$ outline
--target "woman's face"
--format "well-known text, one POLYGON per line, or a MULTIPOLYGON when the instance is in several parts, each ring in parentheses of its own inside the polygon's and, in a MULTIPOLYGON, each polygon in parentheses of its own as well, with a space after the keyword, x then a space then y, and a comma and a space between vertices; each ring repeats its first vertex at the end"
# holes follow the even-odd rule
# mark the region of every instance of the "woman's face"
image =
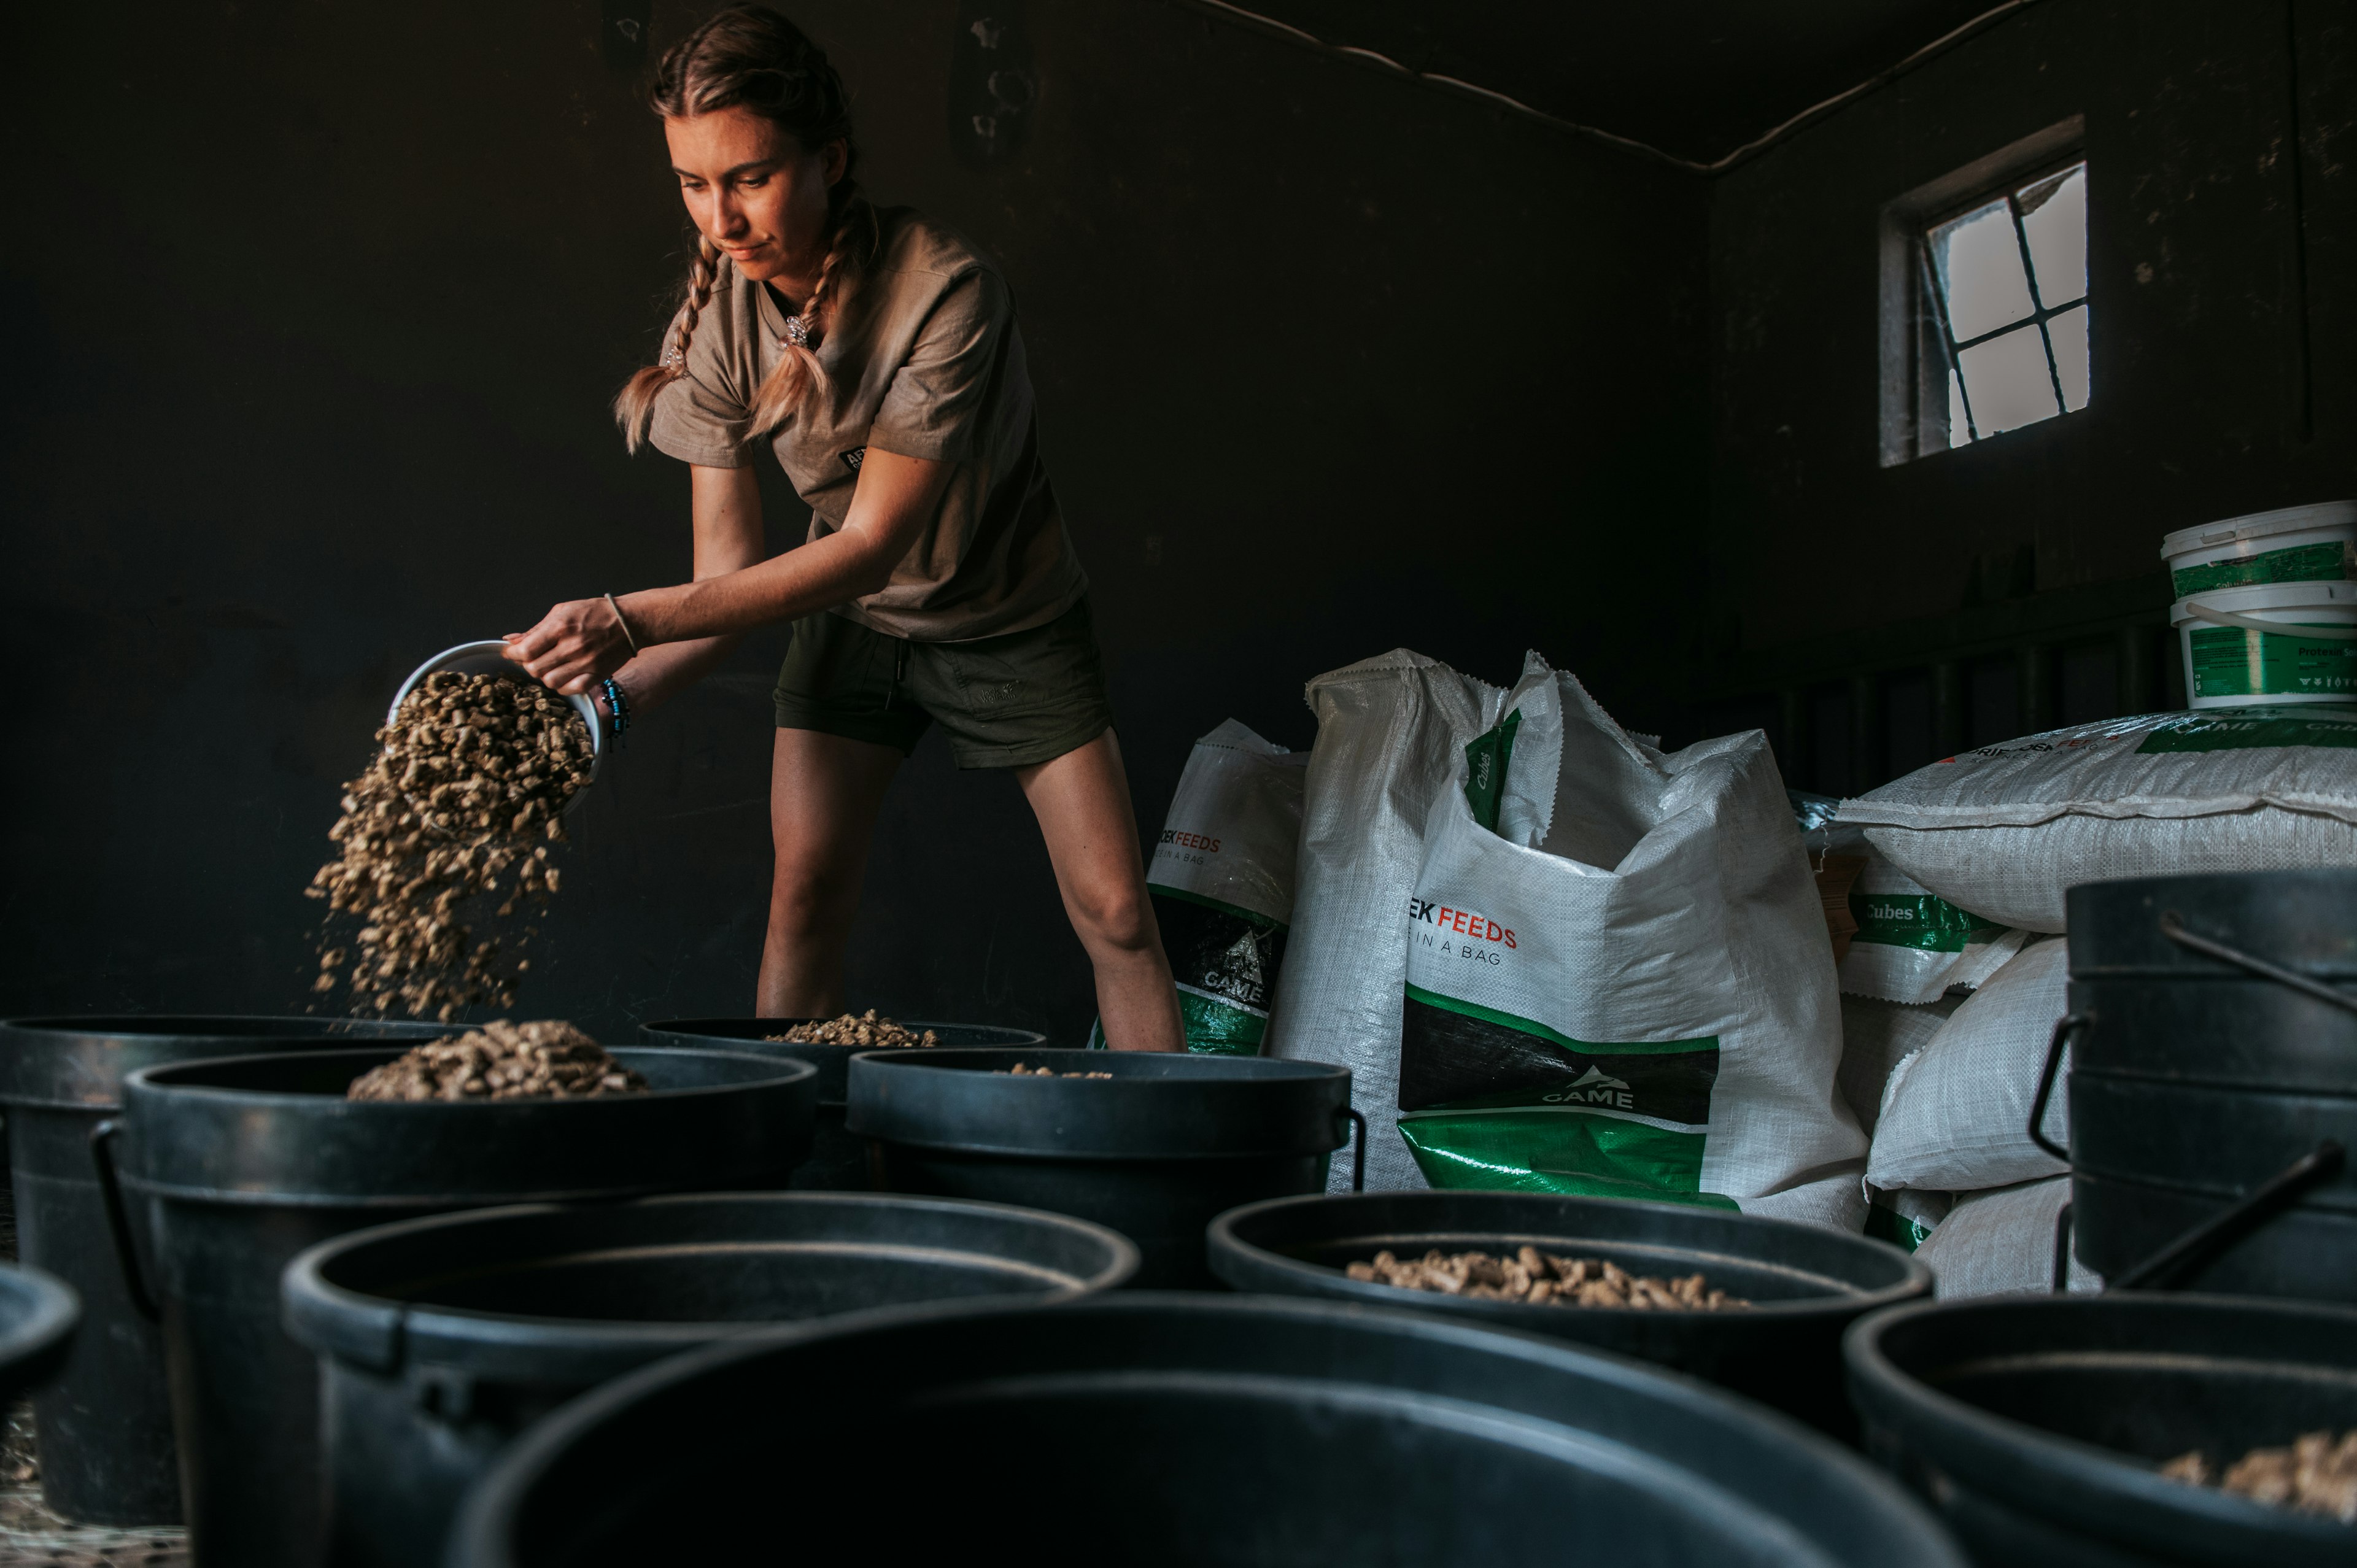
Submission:
POLYGON ((727 254, 741 273, 756 281, 814 275, 823 259, 829 189, 843 175, 848 151, 841 139, 807 150, 791 132, 743 107, 664 121, 672 161, 686 208, 705 237, 727 254))

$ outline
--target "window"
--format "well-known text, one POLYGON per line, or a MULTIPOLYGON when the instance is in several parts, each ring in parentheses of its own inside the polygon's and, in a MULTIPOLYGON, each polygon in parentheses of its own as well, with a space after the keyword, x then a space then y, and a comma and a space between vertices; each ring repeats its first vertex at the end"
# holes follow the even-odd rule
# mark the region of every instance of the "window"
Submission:
POLYGON ((2087 243, 2090 177, 2083 118, 2073 115, 1900 196, 1882 208, 1880 230, 1880 462, 1887 467, 1941 453, 2086 407, 2091 395, 2087 243))
POLYGON ((1936 341, 1948 391, 1947 443, 1953 447, 2087 406, 2090 393, 2086 271, 2086 166, 2083 160, 2014 187, 1924 230, 1918 247, 1923 294, 1938 327, 1936 341))

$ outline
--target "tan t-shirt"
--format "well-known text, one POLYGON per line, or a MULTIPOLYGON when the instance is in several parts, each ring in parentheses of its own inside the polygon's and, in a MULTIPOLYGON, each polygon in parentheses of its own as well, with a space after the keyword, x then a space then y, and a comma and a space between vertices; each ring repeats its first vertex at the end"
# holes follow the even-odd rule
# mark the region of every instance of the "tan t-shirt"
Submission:
MULTIPOLYGON (((1022 630, 1049 622, 1078 602, 1088 588, 1038 448, 1035 402, 1009 291, 996 269, 960 237, 904 208, 880 209, 877 261, 834 316, 817 354, 829 378, 770 438, 775 454, 799 495, 813 507, 812 540, 841 528, 848 513, 861 460, 869 448, 955 465, 936 512, 883 589, 837 609, 877 631, 922 641, 960 641, 1022 630)), ((752 463, 748 412, 755 391, 780 358, 786 314, 768 289, 723 262, 721 277, 694 331, 682 376, 658 395, 649 435, 658 449, 691 464, 731 468, 752 463)))

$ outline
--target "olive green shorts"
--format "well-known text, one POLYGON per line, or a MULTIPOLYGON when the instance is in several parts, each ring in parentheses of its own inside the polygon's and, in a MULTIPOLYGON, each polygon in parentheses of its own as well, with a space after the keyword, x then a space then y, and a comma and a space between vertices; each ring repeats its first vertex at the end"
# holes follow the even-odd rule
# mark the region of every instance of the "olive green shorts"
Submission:
POLYGON ((778 727, 813 731, 911 751, 930 723, 941 723, 959 768, 1015 768, 1044 763, 1083 746, 1112 726, 1111 706, 1086 599, 1048 624, 1002 636, 956 642, 918 642, 873 630, 843 616, 823 612, 799 619, 773 694, 778 727))

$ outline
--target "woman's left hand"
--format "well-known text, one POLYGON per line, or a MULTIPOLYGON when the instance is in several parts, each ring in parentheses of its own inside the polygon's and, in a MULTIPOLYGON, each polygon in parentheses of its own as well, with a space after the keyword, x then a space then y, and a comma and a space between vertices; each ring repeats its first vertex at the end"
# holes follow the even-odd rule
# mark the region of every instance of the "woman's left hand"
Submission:
POLYGON ((630 660, 633 655, 630 639, 616 608, 603 597, 558 604, 529 632, 507 634, 505 657, 522 664, 533 677, 562 694, 579 694, 630 660))

